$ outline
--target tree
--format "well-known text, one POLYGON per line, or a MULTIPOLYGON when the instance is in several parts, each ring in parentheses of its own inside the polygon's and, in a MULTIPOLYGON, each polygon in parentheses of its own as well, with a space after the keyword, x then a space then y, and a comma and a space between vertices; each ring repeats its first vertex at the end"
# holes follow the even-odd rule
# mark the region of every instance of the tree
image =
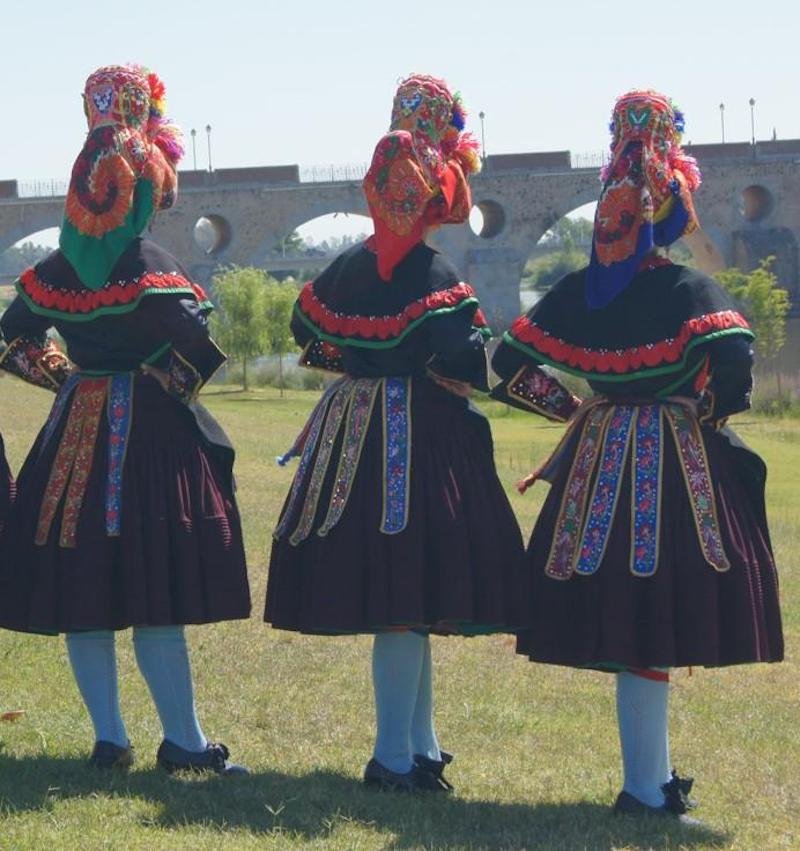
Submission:
POLYGON ((755 349, 758 356, 768 364, 774 363, 776 357, 786 341, 786 317, 790 308, 790 301, 787 291, 777 286, 778 282, 777 276, 770 270, 775 256, 771 256, 761 261, 759 267, 748 273, 734 267, 716 273, 715 278, 733 297, 740 305, 756 336, 755 349))
POLYGON ((271 280, 265 271, 252 267, 231 266, 218 272, 214 277, 212 283, 219 300, 219 310, 212 318, 212 331, 223 349, 243 362, 243 389, 248 391, 248 361, 266 352, 269 346, 266 317, 267 309, 267 287, 271 280))
POLYGON ((50 254, 53 249, 27 241, 19 245, 10 247, 0 254, 0 274, 14 276, 21 274, 26 269, 50 254))
POLYGON ((593 222, 585 218, 572 219, 565 217, 558 220, 542 237, 533 254, 526 264, 522 275, 521 286, 526 289, 548 289, 565 275, 586 266, 588 262, 593 228, 593 222))
POLYGON ((308 247, 296 229, 294 230, 273 248, 273 252, 277 253, 284 257, 288 255, 293 256, 302 254, 308 247))
POLYGON ((265 301, 264 316, 267 345, 267 350, 270 354, 277 355, 279 359, 279 379, 280 395, 284 396, 283 356, 293 348, 293 336, 290 328, 290 324, 293 307, 298 293, 294 281, 280 282, 268 278, 265 290, 265 301))
POLYGON ((575 248, 571 250, 562 250, 529 260, 525 267, 521 283, 524 288, 547 289, 568 273, 578 270, 586 266, 588 262, 588 256, 575 248))
POLYGON ((543 235, 541 242, 549 246, 558 246, 570 251, 578 247, 590 246, 594 225, 593 221, 583 217, 572 219, 563 216, 543 235))

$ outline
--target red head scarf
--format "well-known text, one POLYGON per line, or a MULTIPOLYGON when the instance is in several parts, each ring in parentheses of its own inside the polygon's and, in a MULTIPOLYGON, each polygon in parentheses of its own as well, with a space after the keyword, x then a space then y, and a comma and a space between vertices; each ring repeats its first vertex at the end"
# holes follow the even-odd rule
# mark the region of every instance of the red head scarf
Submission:
POLYGON ((467 177, 481 169, 477 142, 464 128, 465 112, 458 94, 452 94, 444 81, 429 76, 415 75, 401 81, 394 100, 390 130, 377 144, 363 187, 375 228, 372 245, 377 254, 379 275, 385 280, 390 280, 394 268, 422 238, 425 228, 430 225, 463 222, 468 218, 471 208, 471 197, 467 177))

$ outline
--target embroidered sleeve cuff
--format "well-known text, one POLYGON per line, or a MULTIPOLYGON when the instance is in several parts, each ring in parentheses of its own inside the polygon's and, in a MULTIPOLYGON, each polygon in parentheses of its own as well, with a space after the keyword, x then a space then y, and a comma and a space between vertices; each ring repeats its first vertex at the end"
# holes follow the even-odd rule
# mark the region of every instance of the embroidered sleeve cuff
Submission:
POLYGON ((491 397, 520 409, 535 412, 549 419, 560 422, 566 422, 581 404, 581 400, 554 378, 535 365, 526 365, 519 369, 510 380, 501 382, 491 392, 491 397))
POLYGON ((167 380, 167 392, 183 403, 188 404, 196 399, 204 382, 200 374, 193 365, 172 348, 166 370, 167 380))
POLYGON ((59 389, 72 371, 72 365, 64 353, 50 340, 43 341, 28 337, 17 337, 6 347, 0 342, 0 368, 32 384, 55 392, 59 389))
POLYGON ((179 351, 176 347, 168 345, 154 357, 148 360, 149 364, 163 371, 167 378, 166 388, 168 393, 183 402, 188 404, 196 399, 201 389, 225 361, 226 357, 211 338, 204 338, 201 346, 194 346, 191 351, 179 351))
POLYGON ((299 358, 298 364, 303 367, 322 370, 339 374, 344 372, 341 349, 334 344, 315 338, 306 344, 299 358))

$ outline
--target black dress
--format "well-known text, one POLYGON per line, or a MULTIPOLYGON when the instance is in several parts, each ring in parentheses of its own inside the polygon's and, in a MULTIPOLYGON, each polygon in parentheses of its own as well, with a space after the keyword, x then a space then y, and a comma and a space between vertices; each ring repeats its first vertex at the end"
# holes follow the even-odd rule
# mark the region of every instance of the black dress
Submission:
POLYGON ((304 347, 303 364, 345 373, 324 394, 295 447, 301 460, 274 536, 269 572, 265 619, 275 627, 320 634, 374 632, 402 626, 442 633, 471 633, 513 630, 530 624, 531 592, 519 527, 495 471, 491 434, 487 421, 466 399, 435 382, 433 374, 486 390, 485 323, 472 290, 441 255, 420 243, 398 264, 389 283, 378 277, 375 254, 364 243, 344 253, 312 283, 306 285, 297 302, 292 326, 298 343, 304 347))
POLYGON ((0 435, 0 546, 1 546, 3 531, 6 523, 13 499, 15 488, 15 484, 5 454, 5 449, 2 435, 0 435))
POLYGON ((532 629, 519 634, 518 651, 537 661, 609 669, 731 664, 782 659, 783 649, 777 577, 770 544, 764 503, 765 464, 724 425, 726 416, 749 407, 753 334, 726 294, 712 279, 687 268, 668 264, 640 272, 626 291, 603 309, 588 311, 585 299, 585 270, 566 276, 526 315, 516 321, 493 358, 493 367, 503 380, 493 392, 494 397, 571 423, 560 447, 535 475, 552 483, 528 547, 528 562, 533 571, 535 615, 532 629), (540 367, 547 364, 588 379, 595 396, 581 405, 540 367))
POLYGON ((96 292, 85 288, 59 250, 22 275, 17 287, 19 294, 0 322, 8 346, 0 367, 57 392, 55 404, 18 477, 16 502, 6 529, 6 554, 0 569, 0 625, 17 630, 49 632, 200 623, 248 617, 250 605, 243 545, 232 480, 233 449, 219 426, 195 399, 199 388, 225 359, 208 335, 206 318, 211 304, 173 257, 151 242, 137 239, 121 257, 105 286, 96 292), (70 365, 44 335, 53 325, 67 344, 70 365), (164 371, 168 378, 168 389, 138 368, 145 362, 164 371))

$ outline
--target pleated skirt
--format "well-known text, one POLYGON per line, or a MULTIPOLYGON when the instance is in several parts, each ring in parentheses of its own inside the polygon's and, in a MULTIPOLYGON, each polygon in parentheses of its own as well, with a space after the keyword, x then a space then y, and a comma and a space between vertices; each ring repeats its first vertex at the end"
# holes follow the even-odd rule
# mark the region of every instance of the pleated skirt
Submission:
POLYGON ((721 666, 753 662, 775 662, 784 657, 777 573, 770 542, 764 503, 765 464, 730 432, 704 426, 698 430, 707 462, 723 559, 715 566, 709 563, 698 533, 697 507, 688 496, 686 466, 674 441, 666 434, 663 440, 659 530, 655 571, 649 575, 637 574, 636 548, 632 552, 634 481, 630 474, 635 452, 629 453, 623 470, 604 554, 592 573, 553 577, 551 548, 559 533, 559 519, 576 455, 582 450, 577 434, 565 447, 551 479, 552 484, 530 540, 526 558, 533 578, 534 615, 532 628, 518 635, 517 651, 538 662, 605 669, 693 666, 721 666))
POLYGON ((442 634, 508 632, 531 625, 533 606, 532 589, 519 527, 495 469, 489 422, 464 399, 453 395, 422 376, 407 379, 408 411, 388 415, 379 394, 387 392, 385 383, 377 388, 378 398, 368 416, 359 453, 353 454, 346 422, 335 436, 324 476, 318 462, 320 452, 325 452, 325 425, 334 414, 332 404, 322 416, 317 444, 299 467, 272 545, 264 620, 278 628, 316 634, 370 633, 402 627, 442 634), (394 446, 387 461, 387 442, 397 430, 397 417, 407 421, 407 456, 399 461, 394 446), (404 473, 408 473, 407 492, 401 499, 402 521, 387 503, 404 473), (342 509, 342 478, 349 470, 353 477, 342 509), (318 502, 309 508, 309 489, 319 486, 318 502), (330 527, 331 505, 338 521, 330 527))
POLYGON ((119 439, 104 413, 98 420, 96 436, 88 442, 83 434, 72 470, 64 470, 65 430, 80 389, 80 382, 64 400, 61 415, 43 428, 20 472, 17 483, 17 498, 6 526, 5 551, 0 571, 0 627, 44 633, 164 625, 196 624, 249 617, 250 600, 240 519, 234 496, 230 464, 202 434, 195 412, 166 394, 154 379, 137 373, 133 379, 129 429, 123 458, 117 455, 118 468, 112 477, 110 449, 119 439), (60 497, 52 482, 59 469, 70 481, 60 497), (109 481, 113 478, 117 488, 115 500, 109 503, 109 481), (80 506, 75 508, 75 493, 80 494, 80 506))

